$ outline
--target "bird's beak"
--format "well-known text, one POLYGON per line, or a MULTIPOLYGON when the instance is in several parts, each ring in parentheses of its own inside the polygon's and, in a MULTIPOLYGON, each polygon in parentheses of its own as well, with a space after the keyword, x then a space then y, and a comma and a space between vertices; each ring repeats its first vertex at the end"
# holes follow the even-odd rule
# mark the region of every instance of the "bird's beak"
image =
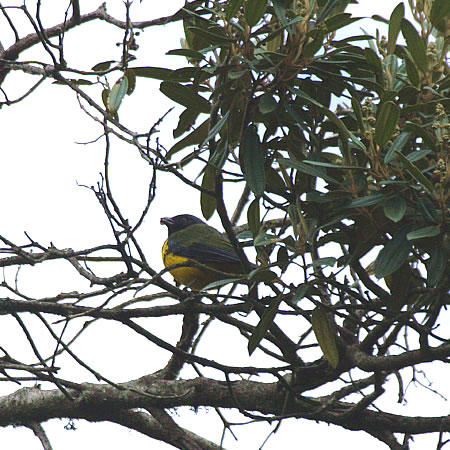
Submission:
POLYGON ((173 224, 173 220, 171 218, 167 217, 164 217, 160 219, 160 223, 161 225, 165 225, 168 226, 173 224))

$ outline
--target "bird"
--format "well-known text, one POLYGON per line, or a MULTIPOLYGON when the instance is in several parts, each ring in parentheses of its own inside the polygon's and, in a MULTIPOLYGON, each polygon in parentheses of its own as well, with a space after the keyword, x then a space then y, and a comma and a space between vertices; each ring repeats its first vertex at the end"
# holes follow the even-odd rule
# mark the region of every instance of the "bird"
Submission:
MULTIPOLYGON (((246 273, 242 264, 231 243, 227 237, 195 216, 188 214, 183 214, 172 217, 164 217, 160 219, 160 224, 168 226, 168 237, 162 248, 162 257, 165 268, 175 264, 190 261, 197 262, 216 270, 223 272, 235 274, 242 274, 246 273)), ((226 278, 209 270, 190 266, 168 269, 171 274, 178 283, 187 287, 194 291, 200 291, 210 283, 226 278)))

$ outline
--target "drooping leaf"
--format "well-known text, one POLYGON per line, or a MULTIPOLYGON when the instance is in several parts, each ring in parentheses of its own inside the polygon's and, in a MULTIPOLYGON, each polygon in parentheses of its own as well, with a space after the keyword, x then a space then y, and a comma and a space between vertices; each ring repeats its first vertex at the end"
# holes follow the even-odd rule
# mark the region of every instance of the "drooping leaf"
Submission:
POLYGON ((244 11, 244 15, 248 25, 251 27, 255 26, 261 19, 263 17, 267 7, 267 0, 247 0, 245 4, 244 11))
POLYGON ((314 56, 322 47, 323 41, 325 36, 323 31, 322 30, 318 30, 315 36, 312 41, 308 42, 304 47, 303 49, 302 56, 307 58, 310 57, 314 56))
POLYGON ((293 296, 288 302, 295 305, 304 298, 308 291, 310 287, 310 285, 306 283, 299 284, 293 296))
POLYGON ((260 220, 260 213, 259 198, 255 198, 250 204, 247 211, 247 217, 249 228, 255 238, 260 230, 261 225, 260 220))
POLYGON ((396 196, 387 200, 384 205, 384 212, 386 217, 395 222, 399 222, 403 218, 406 211, 406 202, 404 198, 400 196, 396 196))
POLYGON ((128 77, 124 76, 116 82, 110 92, 108 97, 107 104, 107 109, 111 114, 115 114, 118 110, 123 99, 127 93, 128 87, 128 77))
POLYGON ((131 95, 134 91, 136 84, 136 76, 133 70, 134 69, 128 69, 125 74, 128 80, 128 84, 127 95, 131 95))
POLYGON ((391 292, 388 305, 391 310, 399 312, 403 306, 408 303, 408 294, 410 287, 412 273, 410 264, 408 262, 404 262, 395 272, 390 275, 386 276, 384 279, 391 292))
POLYGON ((433 0, 430 15, 430 21, 437 29, 443 33, 445 32, 447 26, 446 22, 450 15, 450 3, 446 0, 433 0))
POLYGON ((417 207, 418 209, 425 218, 431 222, 436 224, 440 222, 440 216, 438 212, 438 211, 429 198, 425 197, 421 197, 417 202, 417 207))
POLYGON ((401 22, 401 27, 402 33, 407 43, 408 49, 415 63, 420 70, 425 74, 429 69, 429 58, 428 60, 426 45, 424 41, 412 24, 406 19, 402 17, 401 22))
POLYGON ((264 151, 260 142, 255 124, 248 127, 248 128, 241 145, 240 152, 240 156, 243 160, 244 168, 244 176, 250 190, 258 197, 264 193, 265 187, 264 151))
MULTIPOLYGON (((215 197, 206 193, 202 191, 201 193, 200 202, 202 214, 205 219, 208 220, 210 219, 217 207, 217 202, 215 197)), ((202 187, 211 191, 215 192, 216 174, 216 170, 214 166, 208 164, 205 169, 203 176, 202 183, 202 187)))
POLYGON ((389 22, 388 37, 387 54, 393 54, 398 36, 401 26, 401 20, 404 16, 404 12, 405 10, 403 1, 394 8, 391 14, 389 22))
POLYGON ((327 315, 323 309, 317 306, 312 313, 311 322, 313 330, 319 345, 325 357, 331 366, 336 369, 339 363, 339 352, 336 343, 335 334, 332 330, 327 315))
POLYGON ((244 2, 244 0, 231 0, 229 1, 228 1, 225 9, 226 15, 226 19, 229 20, 233 17, 234 17, 237 12, 244 2))
POLYGON ((407 234, 410 230, 410 226, 408 225, 400 228, 384 246, 380 251, 376 259, 374 267, 374 273, 377 278, 383 278, 393 273, 406 261, 411 250, 411 243, 407 238, 407 234))
POLYGON ((396 104, 391 101, 388 101, 383 103, 381 110, 377 118, 375 129, 375 140, 377 144, 381 146, 385 144, 391 137, 395 130, 399 117, 400 113, 399 109, 396 104))
POLYGON ((444 273, 446 268, 447 256, 447 250, 441 246, 433 248, 431 252, 430 257, 425 263, 427 271, 427 285, 430 287, 435 287, 440 281, 444 273))
POLYGON ((368 64, 374 69, 374 72, 378 74, 382 72, 382 65, 381 61, 376 52, 369 47, 364 49, 364 53, 368 64))
POLYGON ((230 111, 227 111, 224 115, 224 116, 220 118, 217 122, 209 131, 209 132, 207 136, 201 145, 202 146, 204 145, 214 137, 218 133, 219 133, 223 126, 226 124, 230 111))
POLYGON ((174 154, 183 149, 189 146, 199 144, 203 142, 206 138, 208 134, 209 126, 209 119, 208 119, 200 125, 187 136, 178 142, 171 148, 167 154, 167 159, 170 159, 174 154))
POLYGON ((202 113, 210 113, 210 103, 206 99, 195 92, 193 88, 171 81, 163 81, 160 86, 160 91, 169 98, 175 102, 180 104, 188 108, 191 108, 202 113))
POLYGON ((277 253, 277 257, 276 259, 278 267, 282 270, 282 274, 286 270, 289 265, 289 255, 287 250, 285 246, 280 246, 278 249, 277 253))
POLYGON ((405 59, 405 66, 408 79, 413 86, 418 87, 419 87, 420 79, 420 75, 418 70, 413 60, 408 56, 405 59))
POLYGON ((401 152, 403 148, 412 136, 412 133, 403 131, 400 135, 396 137, 393 143, 387 152, 384 158, 384 162, 387 164, 391 162, 395 156, 395 152, 401 152))
POLYGON ((364 123, 362 110, 360 101, 356 97, 352 96, 351 100, 352 108, 357 120, 359 129, 362 134, 365 130, 365 125, 364 123))
POLYGON ((272 325, 275 317, 278 311, 278 308, 281 302, 281 298, 278 297, 273 299, 269 307, 267 307, 262 315, 260 320, 258 324, 254 330, 248 342, 248 350, 250 356, 257 347, 263 338, 266 336, 267 332, 272 325))
POLYGON ((424 187, 429 193, 434 194, 434 189, 431 183, 416 166, 411 163, 402 153, 396 151, 397 158, 399 158, 405 168, 416 181, 424 187))

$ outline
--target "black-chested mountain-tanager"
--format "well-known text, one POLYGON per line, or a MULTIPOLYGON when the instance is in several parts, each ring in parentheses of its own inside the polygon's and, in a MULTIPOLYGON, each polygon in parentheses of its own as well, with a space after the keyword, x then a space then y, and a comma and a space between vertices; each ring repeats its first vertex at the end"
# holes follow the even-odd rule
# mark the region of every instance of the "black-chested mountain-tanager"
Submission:
MULTIPOLYGON (((217 230, 193 215, 183 214, 168 218, 161 218, 160 223, 168 226, 168 239, 163 243, 162 256, 165 267, 188 261, 197 262, 216 270, 231 274, 240 274, 245 273, 241 262, 228 238, 217 230)), ((203 289, 206 285, 224 278, 225 276, 195 267, 186 266, 169 270, 176 281, 196 291, 203 289)))

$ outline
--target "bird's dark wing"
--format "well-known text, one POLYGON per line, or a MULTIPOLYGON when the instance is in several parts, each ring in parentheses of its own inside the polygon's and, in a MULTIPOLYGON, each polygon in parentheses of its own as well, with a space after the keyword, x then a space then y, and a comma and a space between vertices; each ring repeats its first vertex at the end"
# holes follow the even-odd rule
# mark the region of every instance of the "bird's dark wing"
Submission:
POLYGON ((225 263, 240 264, 240 261, 227 237, 223 235, 213 228, 205 224, 199 224, 190 226, 184 229, 171 234, 168 241, 168 251, 174 254, 188 258, 191 258, 201 263, 225 263))

